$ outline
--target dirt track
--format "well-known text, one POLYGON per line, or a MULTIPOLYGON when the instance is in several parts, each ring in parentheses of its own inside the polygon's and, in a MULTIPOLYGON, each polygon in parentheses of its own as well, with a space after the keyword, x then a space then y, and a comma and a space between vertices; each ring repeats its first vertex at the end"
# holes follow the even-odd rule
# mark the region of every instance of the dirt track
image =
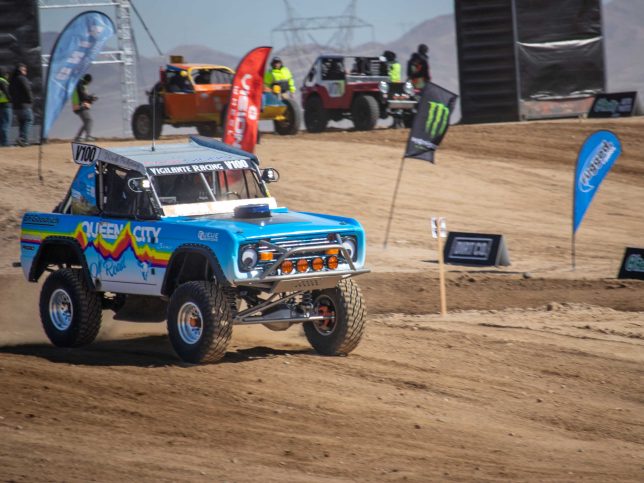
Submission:
POLYGON ((625 245, 640 245, 644 235, 644 155, 641 119, 605 124, 575 121, 452 128, 434 166, 407 161, 389 250, 381 249, 389 201, 406 131, 304 135, 293 138, 266 136, 258 151, 264 165, 278 167, 283 180, 272 189, 278 200, 292 208, 354 215, 364 223, 369 239, 368 262, 375 272, 359 279, 371 313, 366 338, 355 353, 345 358, 325 358, 312 354, 298 328, 275 334, 263 328, 237 328, 229 352, 222 364, 200 367, 178 364, 164 335, 163 324, 130 324, 112 321, 107 311, 100 341, 82 350, 58 350, 46 344, 37 316, 37 286, 25 283, 11 263, 17 256, 17 228, 24 209, 50 209, 67 187, 73 171, 66 144, 47 145, 43 188, 33 191, 36 148, 1 150, 0 160, 0 346, 0 479, 23 481, 177 481, 491 481, 641 481, 644 477, 644 282, 614 280, 625 245), (448 302, 452 313, 445 319, 437 317, 436 254, 427 232, 428 216, 444 214, 453 230, 501 232, 507 236, 513 266, 487 271, 451 266, 448 273, 448 302), (623 140, 625 151, 598 194, 578 235, 579 269, 571 273, 569 255, 570 184, 576 149, 590 130, 602 127, 614 129, 623 140))

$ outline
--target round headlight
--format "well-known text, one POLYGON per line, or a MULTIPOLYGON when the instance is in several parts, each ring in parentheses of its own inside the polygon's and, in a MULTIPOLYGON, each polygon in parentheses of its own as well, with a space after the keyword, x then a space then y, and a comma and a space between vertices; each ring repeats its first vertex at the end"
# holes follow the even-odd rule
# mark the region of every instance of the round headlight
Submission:
POLYGON ((258 261, 258 253, 253 247, 247 247, 242 250, 241 256, 241 264, 244 269, 249 270, 255 267, 258 261))
POLYGON ((388 93, 389 89, 389 85, 388 83, 384 81, 380 81, 379 84, 379 89, 381 93, 386 95, 388 93))
POLYGON ((411 96, 415 94, 415 90, 413 85, 410 81, 406 81, 404 85, 404 91, 407 95, 411 96))
POLYGON ((354 261, 357 250, 356 243, 354 239, 350 238, 345 238, 342 243, 342 245, 347 251, 351 259, 354 261))

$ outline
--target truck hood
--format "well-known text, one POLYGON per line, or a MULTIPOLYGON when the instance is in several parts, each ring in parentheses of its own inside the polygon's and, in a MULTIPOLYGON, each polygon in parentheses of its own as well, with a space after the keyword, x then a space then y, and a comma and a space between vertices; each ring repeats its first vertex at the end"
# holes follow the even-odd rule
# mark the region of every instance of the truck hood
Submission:
POLYGON ((271 210, 271 217, 245 219, 235 218, 233 214, 218 214, 198 216, 168 218, 164 220, 177 224, 186 225, 199 230, 226 231, 236 238, 249 239, 273 237, 285 235, 293 235, 315 233, 321 233, 353 231, 361 226, 356 220, 330 215, 300 212, 294 212, 284 209, 271 210))

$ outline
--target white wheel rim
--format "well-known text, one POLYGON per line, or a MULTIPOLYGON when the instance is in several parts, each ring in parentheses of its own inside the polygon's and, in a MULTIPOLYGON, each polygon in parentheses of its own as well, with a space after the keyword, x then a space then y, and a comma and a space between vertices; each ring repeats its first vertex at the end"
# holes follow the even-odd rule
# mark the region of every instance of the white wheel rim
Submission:
POLYGON ((178 331, 181 338, 185 343, 191 345, 197 343, 201 338, 203 331, 203 319, 202 314, 197 305, 191 302, 185 302, 179 310, 177 319, 178 331))
POLYGON ((60 331, 64 331, 68 330, 72 323, 73 315, 73 306, 69 294, 63 289, 58 288, 52 294, 49 303, 49 313, 51 321, 56 329, 60 331))

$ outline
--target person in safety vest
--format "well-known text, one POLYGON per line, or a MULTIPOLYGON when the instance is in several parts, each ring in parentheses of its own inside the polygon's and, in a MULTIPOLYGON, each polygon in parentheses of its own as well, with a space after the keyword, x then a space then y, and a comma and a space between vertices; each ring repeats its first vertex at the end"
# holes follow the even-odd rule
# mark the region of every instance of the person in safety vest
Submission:
POLYGON ((396 58, 396 54, 392 51, 386 50, 383 54, 386 60, 387 66, 387 70, 390 82, 401 82, 401 65, 397 62, 396 58))
POLYGON ((295 93, 295 86, 292 74, 288 68, 284 66, 280 57, 274 57, 271 62, 271 69, 266 72, 264 76, 264 83, 267 88, 272 90, 273 86, 279 84, 283 92, 289 91, 291 93, 295 93))
POLYGON ((9 88, 8 72, 4 67, 0 67, 0 147, 9 146, 9 132, 12 122, 12 109, 11 98, 9 88))
POLYGON ((87 87, 92 81, 92 76, 86 73, 78 83, 72 97, 72 107, 75 114, 79 116, 82 122, 82 125, 75 138, 75 141, 81 141, 83 133, 85 133, 85 141, 94 141, 97 139, 93 137, 92 138, 91 133, 93 122, 90 112, 92 103, 96 101, 98 98, 88 93, 87 87))

